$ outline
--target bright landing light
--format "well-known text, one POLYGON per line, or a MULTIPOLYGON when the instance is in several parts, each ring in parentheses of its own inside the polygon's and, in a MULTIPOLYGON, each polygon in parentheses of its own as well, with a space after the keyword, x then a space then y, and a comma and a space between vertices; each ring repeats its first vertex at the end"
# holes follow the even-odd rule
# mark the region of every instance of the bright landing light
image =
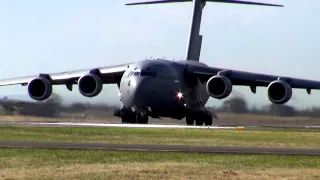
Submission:
POLYGON ((180 91, 179 93, 178 91, 177 96, 179 99, 183 98, 183 95, 180 91))

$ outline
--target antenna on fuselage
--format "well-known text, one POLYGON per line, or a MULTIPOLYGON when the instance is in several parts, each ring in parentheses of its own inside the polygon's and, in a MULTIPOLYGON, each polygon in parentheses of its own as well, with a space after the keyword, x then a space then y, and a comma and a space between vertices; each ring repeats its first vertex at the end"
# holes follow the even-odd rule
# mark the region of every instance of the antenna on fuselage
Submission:
POLYGON ((271 6, 284 7, 281 5, 271 4, 246 1, 230 0, 156 0, 154 1, 139 2, 133 3, 128 3, 125 5, 136 5, 157 4, 169 3, 184 2, 189 2, 193 1, 193 12, 190 26, 189 37, 187 48, 187 50, 185 60, 190 60, 199 61, 201 52, 202 39, 202 35, 200 35, 200 31, 202 15, 203 8, 205 7, 206 2, 211 2, 230 3, 237 4, 256 5, 267 6, 271 6))

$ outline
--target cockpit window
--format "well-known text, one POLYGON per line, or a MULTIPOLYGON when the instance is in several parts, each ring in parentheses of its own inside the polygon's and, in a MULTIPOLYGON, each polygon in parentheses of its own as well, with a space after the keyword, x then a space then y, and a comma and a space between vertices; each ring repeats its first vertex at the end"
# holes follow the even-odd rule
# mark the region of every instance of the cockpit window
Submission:
POLYGON ((134 72, 134 76, 139 76, 140 74, 140 72, 134 72))
POLYGON ((147 76, 152 77, 156 77, 156 73, 151 71, 143 70, 141 72, 141 76, 147 76))
POLYGON ((141 72, 136 71, 134 72, 130 72, 128 75, 128 77, 133 76, 131 75, 136 76, 143 76, 156 77, 157 76, 156 73, 149 70, 141 70, 141 72))
POLYGON ((132 71, 130 71, 127 77, 128 78, 133 75, 134 72, 132 71))
POLYGON ((141 74, 139 75, 144 76, 149 76, 149 72, 145 71, 141 71, 141 74))

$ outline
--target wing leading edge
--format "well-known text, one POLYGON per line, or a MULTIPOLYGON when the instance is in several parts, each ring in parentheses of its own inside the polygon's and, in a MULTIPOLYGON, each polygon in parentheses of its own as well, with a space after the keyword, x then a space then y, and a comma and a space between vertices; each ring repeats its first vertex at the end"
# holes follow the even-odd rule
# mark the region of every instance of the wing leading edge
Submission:
POLYGON ((266 87, 272 82, 278 80, 282 80, 288 83, 292 88, 301 89, 306 89, 310 95, 311 89, 320 89, 320 81, 301 79, 289 77, 280 76, 263 74, 249 72, 234 70, 218 68, 206 66, 189 65, 188 70, 188 72, 194 74, 199 75, 199 77, 203 79, 202 80, 206 81, 211 77, 219 74, 225 76, 230 79, 233 85, 244 86, 256 87, 263 86, 261 87, 266 87))
POLYGON ((77 80, 82 76, 87 74, 91 72, 94 73, 98 73, 101 78, 103 79, 103 83, 106 84, 110 84, 119 83, 120 80, 123 74, 131 63, 126 63, 128 64, 122 64, 113 66, 109 66, 96 68, 79 70, 62 72, 56 73, 42 74, 30 76, 16 78, 0 80, 0 86, 15 85, 21 84, 22 85, 26 85, 32 80, 40 76, 44 76, 50 78, 53 86, 54 85, 73 84, 77 84, 77 80))

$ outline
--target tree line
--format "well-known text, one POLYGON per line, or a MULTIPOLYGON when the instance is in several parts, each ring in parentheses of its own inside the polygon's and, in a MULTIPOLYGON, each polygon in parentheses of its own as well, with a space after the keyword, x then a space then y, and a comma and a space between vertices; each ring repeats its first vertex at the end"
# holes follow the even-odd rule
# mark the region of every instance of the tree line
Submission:
POLYGON ((245 96, 234 96, 224 101, 222 105, 219 107, 209 107, 210 109, 215 111, 218 112, 224 112, 242 114, 251 114, 268 115, 284 117, 304 116, 305 117, 320 117, 320 109, 319 107, 307 108, 302 110, 286 104, 277 104, 271 103, 268 105, 257 107, 258 106, 249 107, 249 105, 244 97, 245 96))
POLYGON ((35 101, 31 102, 27 101, 17 101, 7 100, 1 103, 2 110, 2 114, 7 115, 19 115, 28 116, 49 117, 54 118, 78 115, 79 116, 88 116, 88 114, 97 117, 105 117, 112 116, 114 111, 117 107, 112 105, 104 104, 99 104, 73 103, 69 105, 63 104, 62 99, 58 94, 52 94, 47 100, 43 101, 35 101))
MULTIPOLYGON (((53 94, 48 100, 39 102, 33 102, 21 101, 15 102, 11 100, 7 100, 1 103, 2 110, 2 114, 11 115, 15 114, 19 115, 28 116, 51 117, 64 117, 72 115, 86 116, 103 117, 109 117, 113 115, 114 110, 119 107, 106 104, 97 104, 75 103, 69 105, 65 105, 62 103, 62 99, 58 94, 53 94)), ((220 112, 243 114, 252 114, 267 115, 287 117, 299 116, 316 117, 320 117, 320 107, 315 107, 302 110, 297 109, 291 106, 285 104, 281 105, 271 103, 268 105, 260 107, 250 107, 244 96, 238 96, 240 95, 231 97, 224 101, 222 105, 218 107, 208 107, 208 109, 219 113, 220 112)))

